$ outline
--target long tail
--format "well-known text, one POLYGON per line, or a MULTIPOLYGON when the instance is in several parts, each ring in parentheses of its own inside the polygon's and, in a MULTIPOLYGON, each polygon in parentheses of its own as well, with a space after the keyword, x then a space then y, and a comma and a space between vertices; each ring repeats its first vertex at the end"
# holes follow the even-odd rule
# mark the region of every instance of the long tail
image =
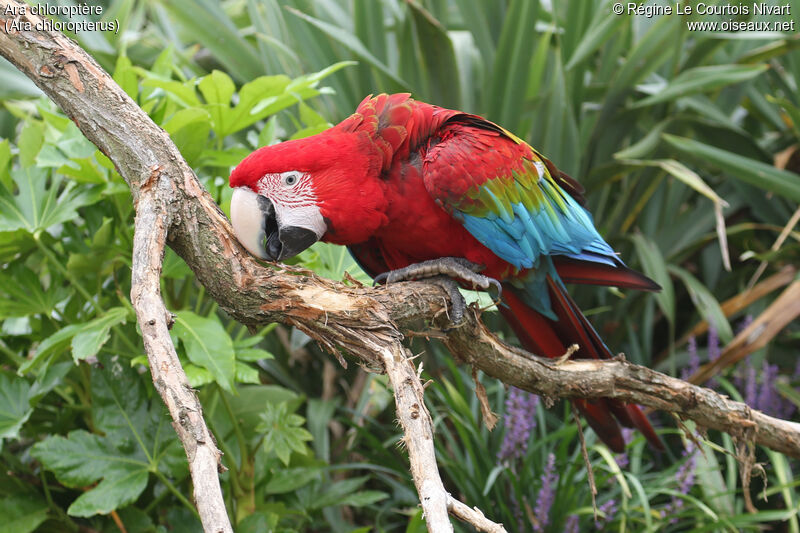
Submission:
MULTIPOLYGON (((572 358, 583 358, 608 359, 614 356, 566 291, 562 283, 548 276, 547 282, 552 308, 558 320, 548 318, 527 305, 514 287, 507 283, 503 285, 503 300, 506 305, 500 307, 501 312, 517 335, 524 347, 535 354, 554 358, 562 356, 571 344, 577 344, 579 348, 572 358)), ((638 429, 655 448, 664 449, 663 444, 646 417, 636 405, 628 404, 612 399, 586 400, 575 398, 574 403, 601 439, 615 452, 622 452, 625 446, 619 424, 638 429)))
POLYGON ((648 277, 620 263, 615 266, 602 263, 595 263, 587 261, 582 261, 565 256, 556 256, 552 260, 560 279, 566 283, 588 284, 592 285, 611 286, 647 291, 660 291, 661 287, 648 277))

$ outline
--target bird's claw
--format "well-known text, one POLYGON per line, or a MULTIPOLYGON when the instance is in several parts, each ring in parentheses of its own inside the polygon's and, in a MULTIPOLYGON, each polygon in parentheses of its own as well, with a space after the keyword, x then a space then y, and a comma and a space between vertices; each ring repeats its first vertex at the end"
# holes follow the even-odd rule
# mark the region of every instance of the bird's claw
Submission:
POLYGON ((429 283, 442 287, 447 293, 451 302, 451 306, 448 318, 452 326, 458 326, 463 321, 467 306, 466 302, 459 289, 458 283, 455 280, 443 275, 430 278, 429 283))
POLYGON ((382 273, 374 278, 374 285, 383 283, 387 284, 415 279, 429 279, 433 283, 444 288, 450 297, 452 304, 452 312, 449 319, 454 325, 458 325, 463 319, 466 308, 466 303, 459 290, 459 286, 454 278, 463 280, 475 289, 479 289, 489 292, 496 304, 500 302, 502 287, 498 280, 479 274, 485 267, 462 258, 452 257, 446 257, 413 264, 406 267, 382 273))

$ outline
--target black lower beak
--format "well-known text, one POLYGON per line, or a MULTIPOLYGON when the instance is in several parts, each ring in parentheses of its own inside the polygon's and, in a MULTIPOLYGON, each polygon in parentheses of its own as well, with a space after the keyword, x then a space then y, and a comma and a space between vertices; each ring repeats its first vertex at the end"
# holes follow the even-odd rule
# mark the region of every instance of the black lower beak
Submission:
POLYGON ((264 216, 263 226, 265 239, 264 248, 268 261, 279 261, 293 257, 312 245, 319 239, 315 232, 305 228, 296 226, 287 226, 281 227, 278 223, 274 206, 268 198, 259 195, 259 206, 264 216))
POLYGON ((308 229, 296 226, 288 226, 279 229, 279 238, 282 248, 278 257, 278 260, 288 259, 300 253, 315 243, 318 239, 317 235, 312 231, 308 229))

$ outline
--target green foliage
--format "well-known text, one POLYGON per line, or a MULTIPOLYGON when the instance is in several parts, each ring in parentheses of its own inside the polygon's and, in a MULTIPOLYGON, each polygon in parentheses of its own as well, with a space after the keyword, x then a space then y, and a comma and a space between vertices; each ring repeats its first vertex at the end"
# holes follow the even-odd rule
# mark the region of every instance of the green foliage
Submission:
POLYGON ((3 522, 0 526, 0 533, 29 533, 36 530, 38 526, 44 522, 47 518, 47 505, 42 501, 38 501, 23 497, 15 496, 0 500, 0 513, 4 518, 3 522))
POLYGON ((0 446, 4 439, 15 439, 19 437, 19 433, 22 426, 28 419, 33 411, 29 404, 30 385, 27 381, 0 374, 0 391, 2 391, 2 396, 0 396, 0 446))
MULTIPOLYGON (((665 290, 649 294, 583 288, 574 295, 608 343, 631 360, 675 373, 689 363, 689 350, 676 341, 701 319, 713 323, 722 341, 731 340, 743 315, 758 315, 776 298, 774 294, 732 312, 722 302, 744 293, 760 261, 768 261, 767 274, 786 264, 798 264, 800 234, 787 225, 800 197, 797 175, 800 137, 800 61, 796 35, 689 32, 681 17, 614 16, 606 1, 468 0, 227 0, 109 1, 103 15, 120 18, 120 34, 77 33, 75 37, 173 140, 223 210, 230 206, 229 169, 258 146, 317 133, 348 115, 365 95, 408 90, 424 101, 483 114, 528 141, 583 184, 597 225, 625 261, 656 279, 665 290)), ((115 531, 117 519, 130 531, 199 531, 184 457, 152 385, 129 297, 133 213, 129 192, 109 160, 20 73, 0 61, 0 289, 0 531, 115 531)), ((298 330, 273 325, 253 334, 218 310, 179 257, 167 251, 161 286, 168 309, 176 315, 173 340, 229 468, 220 478, 236 531, 423 531, 425 526, 409 476, 385 378, 339 368, 298 330)), ((559 476, 546 531, 561 531, 576 518, 582 531, 595 527, 588 478, 577 443, 577 429, 567 408, 536 406, 525 456, 511 461, 497 459, 511 426, 485 429, 471 378, 439 345, 414 339, 414 352, 424 351, 438 456, 448 489, 512 530, 528 531, 551 453, 559 476)), ((676 430, 663 430, 670 451, 656 456, 637 435, 626 449, 627 466, 585 430, 601 510, 614 501, 617 513, 598 514, 599 529, 626 531, 753 531, 775 526, 798 533, 797 463, 773 452, 757 451, 768 481, 754 480, 751 491, 759 512, 746 513, 732 439, 712 432, 697 455, 681 456, 683 444, 676 430), (684 493, 676 477, 687 464, 695 464, 696 482, 684 493)), ((751 358, 755 369, 766 361, 782 369, 774 390, 800 407, 794 368, 798 333, 796 323, 751 358)), ((318 243, 295 260, 325 277, 371 282, 343 248, 318 243)), ((509 391, 482 376, 492 408, 502 413, 509 391)), ((746 394, 732 385, 742 371, 736 369, 717 381, 736 400, 746 394)), ((483 316, 500 335, 510 336, 493 312, 483 316)))
MULTIPOLYGON (((206 369, 211 380, 215 380, 226 390, 232 393, 235 368, 235 355, 232 341, 225 329, 216 317, 201 317, 190 311, 182 311, 176 314, 173 334, 180 338, 188 358, 193 364, 206 369)), ((194 387, 201 383, 192 383, 194 387)))
MULTIPOLYGON (((10 531, 108 529, 119 519, 129 531, 182 526, 188 531, 199 528, 183 453, 161 401, 151 386, 130 302, 131 208, 128 190, 110 162, 85 139, 76 126, 44 99, 5 103, 17 123, 17 138, 0 143, 0 305, 3 332, 0 347, 5 366, 0 376, 0 447, 10 475, 0 479, 0 501, 10 509, 2 526, 10 531), (39 476, 39 490, 31 486, 20 492, 17 480, 39 476)), ((233 518, 241 530, 295 530, 335 520, 342 507, 368 507, 387 497, 385 492, 364 486, 371 477, 362 475, 332 481, 327 459, 317 459, 306 443, 312 439, 303 417, 297 414, 305 399, 283 385, 265 385, 274 351, 287 355, 270 326, 254 335, 222 315, 198 287, 189 269, 170 251, 165 260, 162 291, 175 316, 172 339, 193 386, 200 388, 218 443, 229 459, 224 482, 233 518)), ((189 78, 174 67, 175 51, 167 46, 148 69, 119 54, 114 78, 167 130, 221 204, 231 197, 222 176, 249 151, 271 141, 274 136, 310 135, 329 126, 327 121, 303 102, 330 91, 319 84, 348 61, 303 76, 261 76, 239 87, 221 70, 189 78), (244 135, 244 129, 272 117, 262 135, 244 135)), ((335 249, 319 249, 326 253, 312 260, 333 275, 346 265, 358 276, 357 268, 335 249)), ((316 432, 324 432, 333 412, 326 411, 327 420, 315 415, 316 432)))
POLYGON ((264 434, 264 450, 268 453, 274 452, 284 464, 288 466, 292 451, 303 454, 308 452, 304 442, 314 439, 310 433, 301 427, 304 422, 303 417, 295 414, 288 413, 286 404, 282 403, 275 406, 268 404, 265 411, 260 415, 261 421, 256 427, 256 431, 264 434))

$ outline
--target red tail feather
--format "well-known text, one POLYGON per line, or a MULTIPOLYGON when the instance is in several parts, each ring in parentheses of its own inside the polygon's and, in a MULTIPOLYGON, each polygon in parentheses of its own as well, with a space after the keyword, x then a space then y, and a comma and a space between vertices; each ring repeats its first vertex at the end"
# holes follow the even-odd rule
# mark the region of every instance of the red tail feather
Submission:
POLYGON ((601 263, 596 263, 572 259, 565 256, 557 256, 552 259, 560 278, 566 283, 570 283, 612 286, 647 291, 660 291, 661 287, 645 275, 621 265, 613 266, 601 263))
MULTIPOLYGON (((503 300, 506 305, 499 308, 525 348, 539 355, 554 358, 562 356, 566 351, 568 345, 577 344, 580 348, 573 357, 582 358, 608 359, 614 357, 560 283, 548 278, 552 308, 559 320, 553 321, 542 315, 524 303, 511 285, 504 284, 503 300)), ((619 424, 639 429, 654 447, 663 450, 663 444, 638 406, 611 399, 585 400, 572 400, 600 438, 615 452, 621 452, 625 447, 619 424)))

